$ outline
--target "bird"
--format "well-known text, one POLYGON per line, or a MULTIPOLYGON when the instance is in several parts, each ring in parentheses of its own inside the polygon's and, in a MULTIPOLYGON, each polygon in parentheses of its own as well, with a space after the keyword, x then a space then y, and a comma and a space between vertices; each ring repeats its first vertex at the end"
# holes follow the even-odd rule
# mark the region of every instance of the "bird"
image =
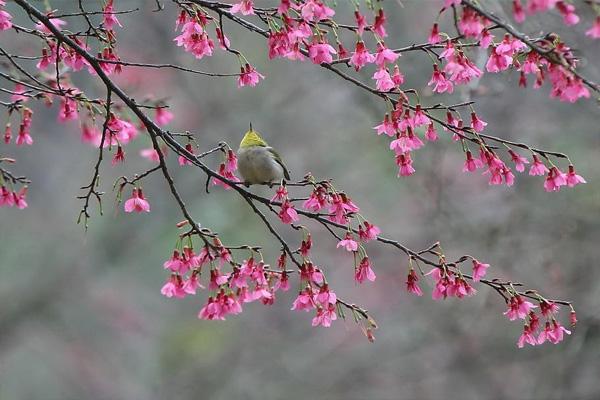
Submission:
POLYGON ((245 134, 241 142, 237 153, 238 161, 238 169, 246 185, 259 184, 271 184, 283 180, 290 180, 289 172, 277 151, 270 147, 257 131, 252 128, 252 124, 250 124, 250 128, 245 134))

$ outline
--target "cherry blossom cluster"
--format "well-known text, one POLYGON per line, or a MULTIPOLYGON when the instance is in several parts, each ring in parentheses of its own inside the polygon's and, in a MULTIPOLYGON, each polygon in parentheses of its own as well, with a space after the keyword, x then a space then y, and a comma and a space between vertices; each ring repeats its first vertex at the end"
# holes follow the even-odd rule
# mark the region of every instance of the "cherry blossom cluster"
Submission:
MULTIPOLYGON (((0 88, 11 98, 0 103, 9 111, 3 137, 5 147, 35 144, 31 132, 34 99, 50 107, 56 103, 58 123, 80 123, 81 140, 92 145, 98 155, 90 183, 83 187, 81 216, 87 221, 90 198, 97 198, 101 211, 100 167, 107 151, 113 166, 126 164, 128 144, 146 136, 153 144, 138 153, 154 165, 131 179, 121 176, 114 185, 125 212, 147 214, 152 210, 142 184, 151 173, 161 172, 186 220, 176 225, 190 229, 180 235, 172 255, 164 264, 169 276, 161 291, 164 296, 180 298, 207 290, 207 299, 197 315, 202 319, 219 320, 240 313, 247 302, 273 304, 277 292, 290 290, 289 276, 297 276, 298 290, 291 310, 312 312, 312 325, 328 327, 348 310, 370 341, 377 326, 367 311, 338 297, 325 277, 325 270, 312 257, 313 241, 306 224, 315 223, 326 228, 332 237, 331 247, 351 257, 355 282, 374 282, 377 277, 366 248, 369 242, 387 245, 408 257, 407 292, 423 296, 422 281, 432 280, 432 299, 467 298, 476 294, 475 285, 484 285, 496 291, 508 304, 507 318, 525 320, 525 329, 517 344, 559 343, 569 331, 556 320, 559 305, 570 307, 572 325, 577 320, 570 302, 544 299, 536 290, 523 290, 522 284, 486 278, 487 265, 468 255, 453 262, 447 261, 438 243, 424 251, 414 251, 396 241, 383 237, 379 228, 365 218, 347 193, 336 189, 331 180, 316 180, 310 173, 300 182, 281 182, 270 197, 262 197, 246 187, 237 176, 237 154, 223 141, 215 148, 199 154, 192 133, 174 134, 163 129, 175 119, 165 99, 148 98, 139 104, 111 80, 128 67, 169 68, 212 77, 236 77, 238 87, 255 87, 265 78, 227 37, 224 21, 265 37, 269 59, 308 61, 381 98, 387 107, 381 123, 373 128, 388 141, 398 168, 398 176, 412 176, 415 152, 446 133, 465 152, 464 172, 483 171, 491 185, 514 185, 516 172, 545 177, 544 188, 549 192, 585 183, 566 155, 488 135, 486 122, 477 114, 470 100, 457 105, 425 105, 421 100, 422 87, 428 86, 435 95, 451 94, 460 86, 475 84, 484 74, 514 70, 520 73, 519 85, 526 87, 529 74, 534 78, 533 88, 549 83, 552 97, 571 103, 599 91, 597 85, 579 74, 578 61, 571 50, 555 33, 532 40, 469 0, 444 0, 426 43, 400 48, 388 47, 387 17, 381 2, 354 2, 354 16, 352 24, 339 23, 331 3, 320 0, 281 0, 277 7, 258 8, 253 0, 243 0, 231 5, 207 0, 174 0, 178 11, 173 42, 200 62, 220 49, 237 57, 239 72, 227 74, 205 72, 170 64, 147 64, 122 61, 118 53, 117 28, 122 26, 113 0, 103 0, 101 11, 72 13, 59 14, 58 10, 39 11, 26 0, 14 1, 38 23, 32 28, 15 25, 4 1, 0 0, 0 32, 11 29, 39 39, 38 57, 11 55, 0 46, 1 56, 17 69, 0 70, 1 77, 10 83, 10 88, 0 88), (207 194, 211 183, 242 197, 282 248, 275 269, 266 264, 259 246, 224 246, 217 235, 194 220, 179 193, 170 172, 171 164, 196 167, 205 173, 207 194), (418 50, 431 59, 433 74, 419 89, 409 88, 399 64, 401 53, 418 50), (105 99, 91 98, 73 83, 72 74, 81 74, 102 83, 108 92, 105 99), (289 228, 302 233, 297 250, 285 240, 277 231, 289 228), (66 18, 81 16, 88 30, 76 33, 69 31, 66 18), (457 31, 454 37, 443 31, 443 17, 452 14, 457 31), (219 152, 223 159, 213 171, 202 158, 219 152), (479 67, 473 60, 473 51, 485 52, 488 61, 479 67), (373 81, 363 82, 360 71, 367 71, 373 81), (463 262, 472 262, 467 274, 460 270, 463 262), (567 169, 559 164, 562 159, 568 161, 567 169), (240 252, 250 252, 249 256, 240 258, 240 252)), ((521 23, 526 15, 556 9, 568 26, 580 22, 574 6, 568 2, 547 0, 512 1, 516 20, 521 23)), ((0 206, 26 207, 27 181, 2 167, 0 171, 0 206)), ((586 36, 600 38, 600 18, 596 18, 586 36)), ((13 163, 13 159, 5 157, 0 162, 13 163)))
MULTIPOLYGON (((221 15, 257 16, 267 25, 266 36, 270 59, 279 58, 301 61, 308 59, 315 64, 330 66, 343 63, 358 71, 370 65, 374 66, 375 88, 369 89, 384 98, 390 109, 381 124, 375 127, 379 135, 384 133, 392 138, 390 149, 394 151, 399 176, 409 176, 415 172, 412 152, 422 147, 424 143, 420 136, 429 141, 436 141, 438 126, 452 133, 452 138, 460 143, 466 155, 465 172, 483 168, 492 185, 505 184, 512 187, 515 179, 514 172, 488 142, 494 140, 503 144, 508 152, 507 159, 514 163, 517 172, 523 172, 527 159, 505 141, 482 134, 487 124, 471 109, 470 127, 464 125, 457 108, 446 107, 446 119, 434 116, 435 110, 410 102, 407 94, 416 90, 404 88, 404 77, 397 62, 402 52, 390 49, 384 41, 387 36, 385 11, 379 6, 374 9, 372 23, 356 4, 354 25, 342 25, 334 22, 335 11, 320 0, 302 1, 282 1, 276 9, 254 9, 254 2, 245 0, 230 7, 220 6, 209 8, 218 13, 219 18, 211 16, 207 8, 211 2, 199 1, 184 4, 176 26, 183 25, 182 34, 174 40, 198 58, 212 54, 213 43, 207 32, 207 25, 214 24, 217 38, 223 49, 233 52, 240 58, 241 71, 237 86, 255 86, 264 76, 256 71, 239 51, 231 49, 229 40, 224 36, 221 15), (343 44, 343 31, 351 31, 354 45, 343 44), (479 159, 473 157, 468 143, 475 145, 475 151, 479 152, 479 159)), ((552 85, 551 96, 570 102, 590 97, 590 91, 576 72, 577 61, 568 46, 554 34, 526 44, 508 31, 499 41, 493 33, 500 27, 468 2, 445 1, 428 38, 428 46, 421 47, 433 60, 433 73, 428 83, 434 93, 452 93, 457 85, 465 85, 481 78, 484 73, 468 56, 476 46, 490 52, 484 70, 493 74, 513 68, 520 72, 520 86, 526 86, 529 73, 535 77, 534 88, 541 87, 546 80, 552 85), (440 30, 440 19, 450 7, 458 8, 459 14, 456 23, 459 36, 454 38, 440 30)), ((544 187, 549 191, 557 191, 563 186, 573 186, 586 181, 574 172, 574 166, 569 162, 567 174, 550 158, 564 156, 536 151, 527 146, 518 146, 530 152, 534 167, 530 169, 530 176, 546 175, 544 187)), ((556 7, 562 12, 571 8, 561 2, 530 2, 526 9, 532 13, 556 7)))

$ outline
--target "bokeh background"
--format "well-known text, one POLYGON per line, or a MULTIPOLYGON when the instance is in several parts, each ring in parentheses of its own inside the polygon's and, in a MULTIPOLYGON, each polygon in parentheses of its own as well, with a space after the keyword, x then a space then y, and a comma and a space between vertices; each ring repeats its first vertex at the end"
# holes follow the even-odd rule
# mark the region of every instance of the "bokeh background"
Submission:
MULTIPOLYGON (((180 213, 158 174, 145 181, 144 188, 153 208, 151 215, 125 215, 111 191, 115 177, 140 172, 152 165, 136 153, 151 143, 144 137, 128 147, 125 166, 102 166, 105 216, 93 215, 88 232, 75 223, 81 204, 75 197, 91 177, 96 150, 80 142, 78 123, 56 124, 56 110, 36 106, 32 132, 36 145, 23 149, 2 145, 1 154, 17 157, 16 171, 32 178, 27 211, 0 208, 0 399, 307 399, 600 399, 600 273, 598 269, 600 229, 600 157, 599 109, 592 99, 571 105, 548 99, 548 90, 519 90, 517 74, 485 75, 476 91, 458 90, 453 96, 423 97, 423 103, 454 102, 472 98, 492 134, 569 154, 589 184, 551 194, 543 192, 543 179, 522 176, 513 188, 488 186, 485 176, 462 174, 462 152, 443 132, 441 140, 415 153, 416 175, 400 180, 385 139, 372 133, 384 112, 383 103, 312 64, 268 60, 263 40, 227 24, 229 37, 267 78, 256 88, 237 89, 234 78, 210 78, 161 70, 126 69, 118 81, 137 97, 167 98, 176 117, 170 129, 192 131, 204 151, 223 139, 235 147, 250 121, 283 155, 296 179, 308 171, 320 177, 334 177, 337 187, 348 190, 365 215, 391 236, 416 249, 440 239, 450 259, 468 252, 491 264, 490 275, 526 282, 551 297, 574 300, 580 323, 562 344, 517 349, 515 344, 523 326, 502 316, 505 307, 498 295, 483 286, 475 298, 437 302, 408 295, 403 288, 408 262, 401 253, 374 244, 368 247, 378 278, 374 284, 354 285, 351 260, 318 225, 310 225, 316 238, 315 258, 325 269, 338 294, 369 309, 381 327, 370 344, 352 321, 337 321, 330 329, 311 328, 309 314, 290 312, 295 290, 279 295, 275 305, 248 304, 243 313, 224 322, 201 321, 195 318, 205 296, 170 301, 158 292, 167 276, 161 267, 175 244, 180 213)), ((217 188, 204 193, 205 177, 196 168, 179 168, 173 154, 168 158, 178 185, 193 215, 231 244, 262 244, 266 257, 274 262, 278 247, 240 197, 217 188)), ((118 0, 118 9, 141 8, 137 14, 120 17, 126 28, 118 30, 123 60, 176 63, 208 71, 237 72, 237 59, 221 52, 199 62, 172 44, 175 10, 167 1, 165 12, 153 13, 154 1, 118 0)), ((389 2, 389 47, 424 42, 440 0, 389 2)), ((592 19, 584 14, 585 23, 566 30, 555 12, 529 20, 528 34, 556 30, 585 54, 583 70, 591 77, 599 78, 600 45, 581 34, 592 19)), ((410 87, 425 88, 432 67, 423 53, 404 54, 400 62, 410 87)), ((38 55, 39 47, 24 36, 5 31, 1 38, 3 47, 38 55)), ((74 77, 75 84, 102 98, 104 92, 87 74, 74 77)), ((32 25, 12 3, 8 5, 18 24, 32 25)), ((501 14, 508 10, 508 1, 483 2, 501 14)), ((341 1, 336 11, 349 21, 352 15, 349 3, 341 1)), ((299 244, 296 233, 280 228, 287 240, 299 244)), ((73 1, 50 1, 54 8, 72 7, 73 1)), ((84 1, 92 9, 100 3, 84 1)))

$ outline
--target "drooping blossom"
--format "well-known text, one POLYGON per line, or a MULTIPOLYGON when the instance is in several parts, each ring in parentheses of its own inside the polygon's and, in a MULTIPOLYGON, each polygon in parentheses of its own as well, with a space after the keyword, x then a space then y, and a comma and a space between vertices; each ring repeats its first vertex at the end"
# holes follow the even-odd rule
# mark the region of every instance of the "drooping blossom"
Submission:
POLYGON ((563 22, 568 26, 577 24, 580 20, 579 16, 575 12, 575 6, 567 3, 563 1, 558 1, 556 5, 558 10, 563 17, 563 22))
MULTIPOLYGON (((61 30, 63 26, 67 24, 67 22, 61 19, 52 17, 51 15, 48 15, 49 20, 51 24, 55 28, 60 31, 61 30)), ((44 24, 42 22, 38 22, 35 26, 36 29, 41 31, 45 33, 51 34, 51 32, 49 28, 44 24)))
POLYGON ((396 85, 392 79, 386 67, 378 69, 373 75, 372 78, 376 80, 376 87, 378 91, 384 92, 388 92, 395 88, 396 85))
POLYGON ((326 305, 328 306, 318 308, 316 316, 312 319, 312 326, 318 326, 329 327, 331 326, 331 322, 337 319, 336 306, 332 304, 326 305))
POLYGON ((303 204, 303 208, 314 212, 318 211, 324 207, 327 203, 327 198, 325 190, 320 186, 313 191, 309 197, 303 204))
POLYGON ((511 155, 511 159, 515 164, 515 169, 519 172, 524 172, 525 168, 525 164, 529 164, 529 161, 524 157, 517 153, 511 149, 510 151, 509 149, 509 154, 511 155))
POLYGON ((13 94, 11 94, 10 98, 11 102, 18 102, 16 101, 26 102, 29 98, 29 97, 22 95, 27 92, 25 88, 22 84, 18 83, 15 86, 13 90, 13 94))
POLYGON ((377 50, 375 54, 375 64, 380 67, 384 67, 388 63, 394 63, 400 56, 400 54, 393 51, 385 46, 385 44, 379 43, 377 46, 377 50))
POLYGON ((372 27, 373 31, 381 38, 383 38, 387 37, 387 34, 385 28, 386 21, 386 17, 382 8, 380 8, 377 13, 372 27))
POLYGON ((178 47, 184 46, 185 51, 192 53, 198 60, 206 56, 211 56, 214 48, 214 44, 202 27, 197 21, 193 20, 184 24, 182 28, 182 33, 174 39, 178 47))
POLYGON ((369 52, 365 45, 363 41, 358 41, 356 44, 355 50, 352 55, 348 63, 353 66, 357 72, 367 64, 375 63, 375 56, 369 52))
POLYGON ((299 217, 294 207, 290 202, 286 200, 281 206, 280 212, 278 214, 279 218, 283 223, 288 224, 299 221, 299 217))
POLYGON ((140 155, 141 156, 151 161, 155 162, 159 162, 160 158, 158 152, 153 148, 144 148, 146 149, 141 149, 139 153, 140 155))
POLYGON ((538 308, 530 302, 523 299, 523 297, 519 295, 514 295, 516 296, 511 297, 509 302, 509 306, 508 310, 503 313, 512 321, 518 318, 521 319, 525 319, 533 308, 538 308))
MULTIPOLYGON (((227 168, 226 163, 221 163, 219 169, 219 175, 231 181, 236 182, 240 182, 240 179, 235 175, 234 175, 232 171, 228 171, 227 168)), ((213 185, 223 186, 222 187, 227 190, 231 189, 231 187, 225 182, 220 179, 216 178, 213 178, 213 185)))
POLYGON ((533 154, 533 163, 529 171, 529 175, 534 176, 542 176, 549 172, 549 171, 545 164, 540 161, 537 155, 533 154))
POLYGON ((132 197, 125 202, 124 207, 125 212, 130 213, 134 211, 138 213, 145 212, 150 212, 150 206, 149 202, 145 198, 141 188, 134 188, 132 191, 132 197))
POLYGON ((428 86, 433 86, 432 90, 437 93, 442 93, 446 92, 448 93, 452 93, 454 89, 454 86, 452 82, 446 78, 445 72, 439 70, 437 64, 434 64, 433 67, 434 71, 430 80, 428 83, 428 86))
POLYGON ((307 0, 301 9, 301 14, 304 21, 309 22, 317 22, 329 19, 335 15, 335 11, 327 6, 320 0, 307 0))
POLYGON ((372 128, 376 130, 378 135, 380 135, 384 133, 389 136, 392 137, 396 135, 396 130, 395 125, 390 119, 388 114, 386 114, 382 123, 372 128))
POLYGON ((264 76, 254 69, 255 68, 247 63, 241 68, 241 72, 238 81, 238 88, 242 87, 247 86, 255 87, 258 83, 260 79, 264 79, 264 76))
POLYGON ((433 45, 436 44, 441 43, 442 40, 440 35, 438 22, 437 24, 437 22, 433 24, 433 25, 428 38, 428 43, 433 45))
POLYGON ((232 5, 230 11, 233 15, 234 14, 241 12, 243 16, 244 15, 254 15, 253 0, 242 0, 232 5))
POLYGON ((489 264, 482 263, 477 260, 474 259, 472 260, 473 264, 473 274, 472 272, 473 281, 478 282, 482 278, 485 276, 487 268, 489 268, 489 264))
POLYGON ((482 161, 478 158, 474 158, 472 155, 471 151, 467 151, 466 154, 466 158, 462 171, 465 172, 473 172, 477 169, 483 167, 483 165, 482 161))
MULTIPOLYGON (((178 164, 181 166, 186 165, 190 165, 193 163, 181 154, 178 158, 178 164)), ((193 155, 194 153, 194 149, 191 143, 187 143, 185 146, 185 148, 189 153, 193 155)))
POLYGON ((332 55, 338 53, 330 44, 326 43, 315 42, 308 45, 309 57, 314 64, 329 63, 333 61, 332 55))
POLYGON ((355 280, 359 283, 363 283, 366 279, 372 282, 376 280, 376 275, 372 269, 371 264, 369 259, 366 255, 361 261, 358 267, 355 272, 355 280))
POLYGON ((475 112, 471 112, 471 126, 473 130, 479 133, 480 133, 484 130, 488 123, 484 121, 479 118, 475 112))
POLYGON ((104 27, 108 30, 112 30, 115 25, 122 27, 122 25, 116 16, 113 7, 113 0, 108 0, 103 10, 103 23, 104 27))
POLYGON ((582 177, 576 173, 573 165, 569 165, 569 171, 567 174, 567 184, 569 187, 573 187, 579 184, 586 183, 586 180, 582 177))
POLYGON ((155 119, 158 125, 163 126, 167 125, 173 120, 174 116, 169 110, 163 107, 159 107, 155 109, 155 119))
POLYGON ((377 239, 377 237, 381 232, 380 228, 372 224, 365 220, 364 223, 364 227, 363 229, 363 225, 359 225, 358 233, 361 240, 365 242, 366 242, 377 239))
POLYGON ((513 16, 516 22, 520 23, 524 22, 525 18, 525 13, 521 0, 513 0, 513 16))
POLYGON ((346 249, 346 251, 351 252, 356 252, 358 249, 358 244, 354 239, 352 234, 351 233, 347 233, 344 239, 339 241, 336 247, 337 248, 342 247, 346 249))
POLYGON ((547 175, 544 183, 544 187, 547 192, 552 192, 559 191, 561 186, 567 185, 567 174, 561 171, 556 167, 552 167, 547 175))
POLYGON ((181 277, 177 275, 172 274, 164 285, 161 289, 161 294, 168 298, 176 297, 177 298, 181 298, 185 297, 186 293, 183 289, 183 283, 181 277))
POLYGON ((4 10, 0 10, 0 31, 9 30, 12 26, 12 21, 11 23, 12 18, 11 14, 4 10))
POLYGON ((411 268, 411 269, 408 274, 406 284, 407 291, 418 296, 422 296, 424 294, 423 293, 417 282, 419 281, 419 279, 415 272, 415 270, 411 268))
POLYGON ((519 348, 523 348, 525 343, 527 343, 533 346, 537 345, 538 343, 534 335, 534 331, 535 330, 531 329, 530 325, 524 325, 523 333, 522 333, 517 342, 517 345, 519 348))
POLYGON ((595 39, 600 39, 600 16, 599 16, 595 19, 594 23, 591 28, 586 31, 585 34, 589 37, 595 39))
POLYGON ((294 301, 291 310, 303 311, 309 311, 315 308, 315 304, 313 300, 313 296, 310 287, 307 288, 300 292, 296 299, 294 301))

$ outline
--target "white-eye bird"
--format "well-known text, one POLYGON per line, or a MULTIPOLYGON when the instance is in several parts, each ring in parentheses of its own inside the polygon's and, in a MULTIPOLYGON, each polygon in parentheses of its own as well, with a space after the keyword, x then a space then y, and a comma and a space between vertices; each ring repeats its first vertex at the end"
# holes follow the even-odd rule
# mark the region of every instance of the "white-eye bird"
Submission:
POLYGON ((284 178, 290 180, 289 172, 278 153, 271 147, 267 143, 260 135, 257 131, 253 130, 252 125, 250 125, 250 130, 246 132, 240 143, 237 155, 238 157, 238 169, 246 184, 252 184, 271 183, 280 181, 284 178))

